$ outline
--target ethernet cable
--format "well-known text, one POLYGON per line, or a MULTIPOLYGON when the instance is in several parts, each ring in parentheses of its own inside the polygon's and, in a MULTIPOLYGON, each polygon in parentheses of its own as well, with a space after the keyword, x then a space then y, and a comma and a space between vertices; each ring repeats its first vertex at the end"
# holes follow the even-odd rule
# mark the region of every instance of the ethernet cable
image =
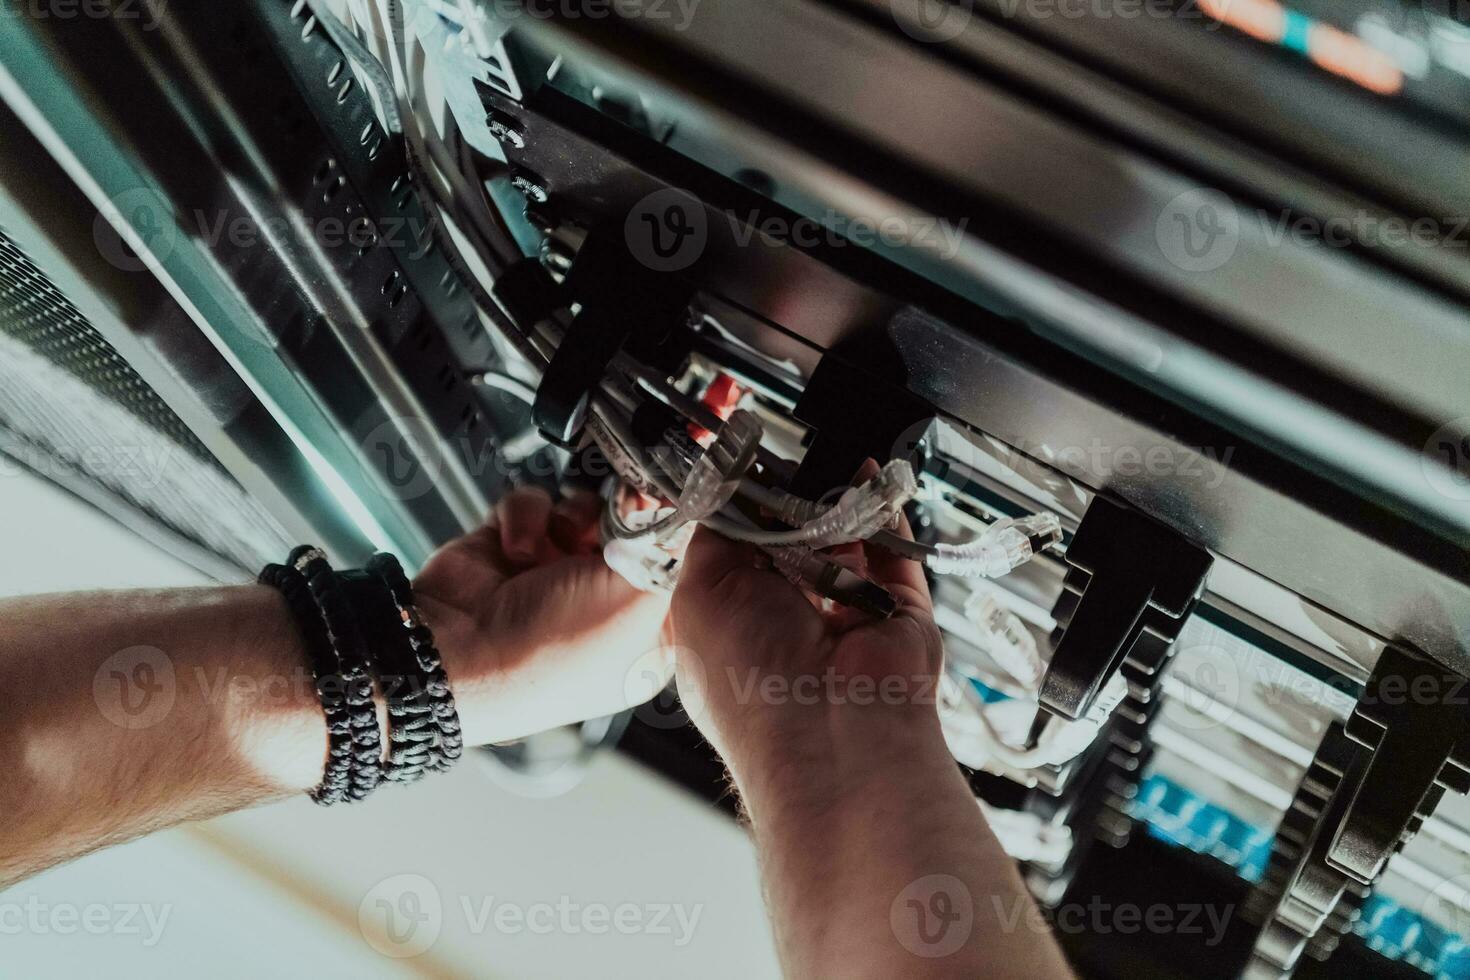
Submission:
MULTIPOLYGON (((998 578, 1061 541, 1060 520, 1052 512, 1040 512, 1029 516, 998 521, 977 537, 967 542, 928 544, 906 538, 886 528, 876 529, 864 539, 908 559, 922 562, 936 573, 971 578, 998 578)), ((776 519, 793 526, 804 526, 815 519, 821 505, 748 479, 741 484, 741 495, 771 512, 776 519)))
POLYGON ((925 564, 938 574, 955 575, 970 578, 994 578, 1003 576, 1044 550, 1061 541, 1060 521, 1054 513, 1042 512, 1024 517, 1001 520, 990 526, 977 538, 957 544, 940 543, 933 546, 934 550, 925 560, 925 564))
POLYGON ((1034 695, 1039 691, 1045 672, 1045 665, 1032 635, 1016 615, 1001 607, 992 593, 974 592, 964 606, 965 617, 975 627, 977 644, 986 652, 999 668, 1016 681, 1027 695, 1034 695))
MULTIPOLYGON (((780 522, 791 526, 792 530, 767 530, 723 513, 713 513, 703 522, 730 538, 767 547, 803 546, 818 548, 866 539, 906 558, 922 562, 937 573, 973 578, 1002 576, 1062 540, 1058 516, 1048 512, 999 521, 976 538, 966 542, 930 544, 915 542, 888 530, 900 509, 918 490, 909 464, 892 460, 866 489, 852 488, 832 507, 764 486, 748 477, 740 481, 739 494, 767 509, 780 522)), ((684 394, 654 371, 635 364, 625 355, 620 355, 614 364, 633 376, 662 401, 690 421, 716 432, 723 423, 708 407, 684 394)), ((758 447, 757 459, 769 467, 784 461, 758 447)))
MULTIPOLYGON (((687 544, 688 530, 694 526, 686 523, 674 531, 663 535, 645 534, 629 537, 612 537, 603 545, 603 558, 608 567, 640 592, 671 593, 677 585, 681 557, 687 544)), ((628 517, 629 527, 636 532, 646 530, 647 526, 657 522, 665 512, 673 514, 672 508, 636 512, 628 517)))
MULTIPOLYGON (((758 422, 747 413, 738 413, 719 425, 716 446, 724 435, 727 449, 715 452, 713 447, 690 463, 676 452, 656 452, 645 470, 636 457, 630 423, 604 395, 594 397, 589 427, 602 446, 641 471, 638 475, 670 501, 683 501, 701 460, 712 459, 711 476, 697 478, 709 484, 687 499, 690 511, 697 513, 717 504, 725 508, 723 513, 709 512, 702 523, 739 528, 738 534, 757 530, 749 519, 728 505, 744 472, 748 469, 760 435, 758 422)), ((800 587, 881 617, 891 616, 897 605, 889 592, 826 555, 805 546, 769 546, 764 549, 779 572, 800 587)), ((612 543, 614 568, 629 571, 625 577, 637 587, 669 589, 677 578, 677 568, 667 562, 672 543, 640 532, 651 526, 639 519, 627 537, 615 537, 612 543)), ((676 506, 672 512, 655 515, 650 524, 668 521, 680 510, 676 506)), ((617 515, 607 513, 605 526, 616 525, 617 515)), ((685 520, 681 528, 690 529, 694 524, 685 520)))
POLYGON ((615 529, 617 537, 632 540, 647 537, 656 538, 675 530, 682 524, 708 522, 734 498, 741 479, 751 463, 763 432, 759 421, 749 412, 738 410, 718 428, 715 441, 690 465, 675 506, 665 516, 640 528, 615 529))
POLYGON ((816 549, 868 539, 881 530, 893 526, 900 514, 903 506, 916 495, 918 488, 909 464, 903 460, 893 460, 884 466, 878 475, 861 485, 847 489, 836 503, 807 520, 798 528, 787 531, 769 531, 740 525, 734 522, 716 519, 710 522, 714 528, 732 539, 771 547, 801 545, 816 549))
POLYGON ((1017 771, 1062 764, 1078 755, 1091 745, 1127 691, 1127 683, 1119 674, 1112 677, 1087 714, 1081 719, 1051 723, 1044 730, 1033 747, 1023 747, 1039 707, 1039 692, 1045 668, 1033 637, 1016 615, 1000 607, 991 595, 978 595, 966 603, 965 615, 976 627, 976 641, 997 666, 1021 685, 1023 696, 985 705, 950 691, 946 699, 946 735, 958 759, 979 767, 992 760, 1017 771))
POLYGON ((762 426, 754 415, 744 410, 737 410, 716 431, 715 441, 692 463, 677 505, 681 519, 692 522, 705 521, 727 506, 735 497, 742 479, 753 461, 763 433, 762 426))
POLYGON ((1060 867, 1072 852, 1072 832, 1066 824, 1051 824, 1036 813, 993 806, 982 799, 976 799, 988 825, 1005 851, 1012 859, 1052 867, 1060 867))

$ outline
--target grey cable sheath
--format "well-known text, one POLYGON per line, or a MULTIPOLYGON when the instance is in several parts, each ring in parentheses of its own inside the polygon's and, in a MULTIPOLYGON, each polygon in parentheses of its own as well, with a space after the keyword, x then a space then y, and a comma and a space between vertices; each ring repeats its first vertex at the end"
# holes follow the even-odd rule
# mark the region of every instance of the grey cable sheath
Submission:
POLYGON ((396 88, 387 70, 379 60, 348 27, 330 11, 323 13, 319 8, 324 5, 325 0, 310 0, 317 18, 333 41, 364 75, 368 84, 376 95, 384 113, 386 127, 391 134, 401 134, 404 130, 403 118, 398 102, 396 88))

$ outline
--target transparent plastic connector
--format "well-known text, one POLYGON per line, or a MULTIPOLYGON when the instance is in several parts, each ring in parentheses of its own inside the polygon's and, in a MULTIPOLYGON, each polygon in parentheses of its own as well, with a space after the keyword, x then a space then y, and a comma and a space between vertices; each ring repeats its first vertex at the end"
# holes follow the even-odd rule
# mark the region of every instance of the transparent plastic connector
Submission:
POLYGON ((721 427, 714 442, 694 463, 690 470, 678 503, 681 518, 697 522, 706 519, 729 503, 739 488, 740 481, 753 460, 762 436, 762 428, 757 418, 746 410, 736 410, 721 427))
POLYGON ((1058 765, 1079 755, 1095 741, 1102 727, 1127 693, 1127 683, 1121 675, 1115 674, 1104 687, 1086 716, 1076 720, 1053 719, 1043 732, 1032 752, 1042 761, 1038 764, 1058 765))
POLYGON ((1053 719, 1045 728, 1034 746, 1025 749, 1024 744, 1038 708, 1036 700, 1014 699, 974 707, 974 724, 968 723, 963 717, 949 720, 946 736, 957 759, 975 768, 995 764, 1020 772, 1045 766, 1060 765, 1079 755, 1095 742, 1109 715, 1126 693, 1126 683, 1115 677, 1117 687, 1110 683, 1104 707, 1078 720, 1053 719))
POLYGON ((776 547, 767 550, 777 570, 792 583, 813 592, 827 571, 827 563, 821 562, 818 557, 810 548, 800 547, 776 547))
POLYGON ((1045 766, 1061 765, 1079 755, 1095 742, 1108 718, 1127 693, 1126 680, 1116 674, 1104 688, 1093 708, 1084 718, 1072 721, 1053 718, 1033 747, 1026 748, 1025 743, 1040 706, 1035 699, 1022 697, 986 704, 969 694, 964 681, 946 677, 941 686, 940 714, 946 740, 957 760, 973 768, 986 768, 1000 772, 1023 772, 1045 766))
POLYGON ((1061 532, 1058 517, 1048 511, 1021 518, 1002 520, 992 525, 976 539, 958 544, 939 544, 926 560, 928 567, 938 574, 955 575, 968 578, 995 578, 1003 576, 1044 550, 1060 542, 1061 532))
POLYGON ((876 476, 859 486, 848 489, 833 506, 803 526, 810 548, 822 548, 866 539, 879 531, 894 525, 903 506, 918 493, 918 485, 910 464, 905 460, 893 460, 883 466, 876 476))
MULTIPOLYGON (((664 537, 613 538, 607 541, 602 550, 604 561, 610 568, 635 588, 649 593, 671 593, 677 585, 684 550, 692 534, 693 524, 685 524, 664 537)), ((625 519, 633 529, 649 526, 673 512, 668 508, 635 512, 625 519)))
POLYGON ((1103 687, 1084 720, 1091 720, 1100 725, 1108 719, 1127 694, 1128 690, 1127 683, 1121 674, 1115 673, 1103 687))
POLYGON ((1066 824, 1053 824, 1034 813, 991 806, 982 800, 977 800, 990 828, 1009 856, 1016 860, 1040 864, 1050 868, 1060 868, 1072 852, 1072 832, 1066 824))
POLYGON ((802 527, 821 515, 823 509, 821 504, 795 495, 779 494, 779 506, 770 509, 775 518, 782 523, 794 528, 802 527))
POLYGON ((1000 606, 992 594, 976 592, 965 604, 966 618, 975 626, 978 645, 988 654, 998 667, 1018 682, 1024 690, 1033 695, 1038 692, 1045 672, 1045 666, 1033 636, 1016 615, 1000 606))

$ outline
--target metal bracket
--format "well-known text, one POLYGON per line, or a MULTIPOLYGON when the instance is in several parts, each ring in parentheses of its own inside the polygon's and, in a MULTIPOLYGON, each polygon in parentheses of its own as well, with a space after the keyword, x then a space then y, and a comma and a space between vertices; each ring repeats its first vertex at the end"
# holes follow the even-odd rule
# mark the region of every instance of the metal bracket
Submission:
POLYGON ((652 270, 638 262, 628 251, 621 236, 593 232, 583 243, 561 285, 561 303, 579 307, 540 381, 533 409, 534 422, 547 439, 564 446, 573 444, 584 425, 592 393, 619 352, 625 349, 636 359, 672 374, 689 355, 688 312, 693 290, 681 277, 652 270))
POLYGON ((1341 724, 1331 724, 1279 825, 1266 874, 1247 905, 1246 916, 1261 926, 1246 975, 1254 980, 1290 976, 1303 954, 1317 960, 1326 960, 1358 916, 1369 889, 1327 862, 1332 827, 1340 821, 1363 777, 1368 754, 1348 737, 1341 724))
POLYGON ((936 412, 932 405, 909 390, 828 354, 820 360, 792 414, 815 431, 790 489, 813 500, 836 487, 846 487, 859 467, 870 457, 880 462, 907 457, 918 473, 922 468, 914 458, 936 412))
POLYGON ((1326 861, 1364 885, 1377 879, 1392 854, 1417 833, 1424 820, 1432 813, 1447 788, 1461 794, 1470 791, 1470 709, 1465 701, 1470 689, 1467 678, 1422 654, 1391 644, 1380 657, 1363 695, 1346 725, 1346 735, 1371 753, 1368 768, 1334 836, 1326 861))
POLYGON ((1067 578, 1067 590, 1074 598, 1058 605, 1067 624, 1055 648, 1039 696, 1044 710, 1073 720, 1082 717, 1090 708, 1101 688, 1136 650, 1140 668, 1151 675, 1161 667, 1170 644, 1179 633, 1202 592, 1213 560, 1208 552, 1140 512, 1099 496, 1092 502, 1067 550, 1066 561, 1073 567, 1067 578))

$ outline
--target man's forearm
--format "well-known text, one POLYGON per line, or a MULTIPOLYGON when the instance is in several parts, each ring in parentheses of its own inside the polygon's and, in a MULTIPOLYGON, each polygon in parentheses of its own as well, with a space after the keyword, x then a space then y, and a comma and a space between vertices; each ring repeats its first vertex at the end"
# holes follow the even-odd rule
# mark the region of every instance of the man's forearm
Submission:
POLYGON ((321 778, 327 742, 324 717, 295 627, 279 594, 264 586, 40 597, 0 603, 0 691, 6 691, 0 742, 0 814, 0 887, 63 860, 185 820, 203 818, 310 788, 321 778))
POLYGON ((780 953, 789 977, 812 978, 834 975, 874 977, 1063 976, 1070 974, 1052 937, 1031 932, 1037 920, 1017 871, 985 824, 978 807, 945 746, 937 718, 916 708, 842 708, 787 728, 749 734, 733 751, 732 770, 749 814, 761 855, 780 953))

